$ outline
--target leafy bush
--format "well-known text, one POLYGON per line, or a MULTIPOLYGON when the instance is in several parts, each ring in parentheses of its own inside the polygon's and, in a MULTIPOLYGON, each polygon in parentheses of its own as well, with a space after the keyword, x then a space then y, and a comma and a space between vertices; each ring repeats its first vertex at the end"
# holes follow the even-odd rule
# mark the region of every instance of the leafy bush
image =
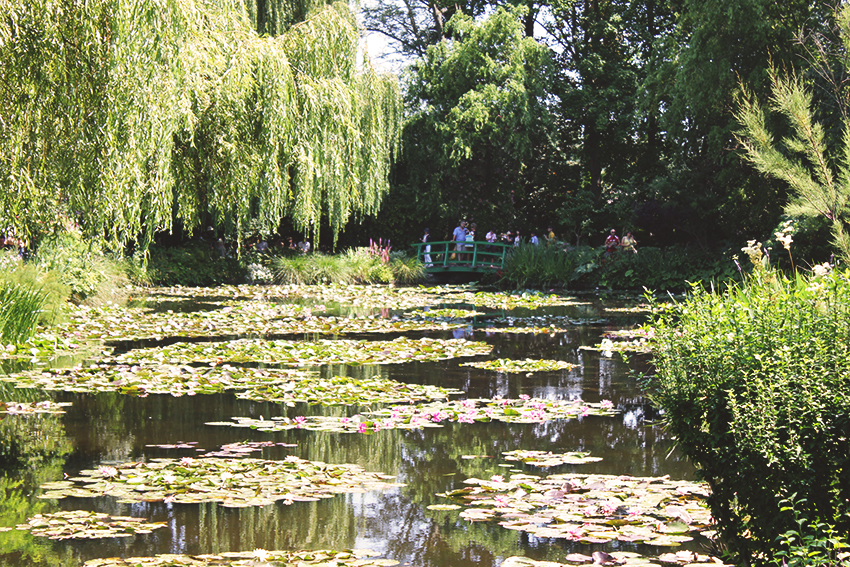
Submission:
POLYGON ((559 247, 524 245, 510 251, 505 261, 501 285, 516 288, 564 286, 575 289, 591 289, 595 288, 622 289, 685 290, 688 282, 728 281, 737 275, 733 261, 724 254, 708 253, 685 247, 655 248, 643 248, 636 254, 623 250, 611 255, 605 255, 604 249, 585 246, 564 250, 559 247))
POLYGON ((16 284, 28 289, 39 289, 44 295, 44 302, 39 311, 38 323, 42 325, 49 325, 61 319, 71 292, 69 287, 61 282, 58 271, 46 271, 41 269, 33 263, 21 260, 16 253, 10 251, 0 254, 0 284, 4 283, 12 285, 16 284))
POLYGON ((730 287, 722 293, 710 293, 698 288, 687 299, 653 318, 656 334, 653 360, 658 373, 645 383, 652 401, 663 410, 666 424, 676 437, 683 452, 696 466, 713 491, 709 503, 720 532, 740 564, 765 563, 774 554, 777 537, 793 529, 809 530, 811 525, 823 525, 842 533, 850 531, 850 380, 850 272, 803 277, 791 280, 769 269, 756 269, 743 285, 730 287), (800 524, 782 501, 798 496, 796 511, 807 521, 800 524))
POLYGON ((528 244, 511 249, 506 257, 502 272, 503 280, 518 289, 523 289, 531 287, 547 287, 557 285, 561 285, 570 280, 577 267, 578 254, 566 253, 561 249, 553 246, 536 246, 528 244))
POLYGON ((218 252, 211 249, 208 244, 201 242, 193 242, 181 247, 164 247, 153 245, 149 249, 150 256, 147 267, 146 280, 155 285, 210 286, 221 284, 234 284, 243 283, 246 278, 246 270, 237 258, 227 257, 222 258, 218 252))
POLYGON ((46 294, 40 290, 19 284, 0 281, 0 341, 4 344, 17 344, 24 343, 35 334, 41 309, 46 300, 46 294))
POLYGON ((50 237, 42 241, 32 261, 40 270, 57 274, 59 281, 71 289, 71 298, 76 301, 96 301, 100 298, 112 298, 118 290, 128 281, 121 263, 108 256, 95 244, 85 242, 77 232, 65 232, 50 237))
POLYGON ((371 248, 358 248, 349 250, 339 255, 327 255, 319 253, 304 255, 279 257, 272 260, 272 264, 275 280, 281 283, 294 283, 309 284, 326 282, 342 284, 361 283, 413 283, 424 278, 424 266, 415 258, 408 258, 396 252, 377 255, 371 248))

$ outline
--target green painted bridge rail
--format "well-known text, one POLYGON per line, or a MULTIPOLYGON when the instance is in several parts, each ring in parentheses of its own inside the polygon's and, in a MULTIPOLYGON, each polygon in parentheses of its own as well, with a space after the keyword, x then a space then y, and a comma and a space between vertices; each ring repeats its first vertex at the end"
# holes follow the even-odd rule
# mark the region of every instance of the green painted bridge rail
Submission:
POLYGON ((423 262, 428 273, 460 272, 470 273, 502 270, 507 252, 513 247, 508 244, 481 241, 465 242, 443 241, 435 241, 426 243, 416 243, 412 245, 419 260, 423 262), (426 252, 426 246, 430 246, 430 252, 426 252))

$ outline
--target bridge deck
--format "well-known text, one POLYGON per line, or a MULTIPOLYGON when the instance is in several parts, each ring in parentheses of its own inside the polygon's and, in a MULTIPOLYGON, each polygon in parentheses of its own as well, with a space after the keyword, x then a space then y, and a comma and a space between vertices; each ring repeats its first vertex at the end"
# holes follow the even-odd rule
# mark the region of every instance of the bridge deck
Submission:
POLYGON ((470 242, 437 241, 425 243, 416 243, 412 245, 418 257, 425 265, 427 273, 462 272, 470 273, 502 270, 507 252, 513 247, 507 244, 478 241, 470 242))

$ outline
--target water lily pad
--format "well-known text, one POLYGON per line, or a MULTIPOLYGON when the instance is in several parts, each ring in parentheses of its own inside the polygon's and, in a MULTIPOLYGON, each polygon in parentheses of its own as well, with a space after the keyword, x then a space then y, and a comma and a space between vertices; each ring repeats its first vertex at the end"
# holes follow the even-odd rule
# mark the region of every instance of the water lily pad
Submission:
POLYGON ((96 470, 83 470, 80 477, 69 479, 66 484, 52 483, 39 498, 58 499, 71 496, 78 497, 114 496, 121 502, 150 502, 161 501, 183 503, 217 502, 226 507, 262 506, 280 500, 287 504, 299 501, 329 498, 339 493, 381 490, 402 485, 389 482, 392 477, 381 473, 370 473, 355 465, 346 464, 336 465, 307 461, 291 455, 282 461, 205 457, 198 458, 168 459, 154 459, 150 462, 131 462, 113 466, 103 466, 96 470))
POLYGON ((533 466, 544 468, 566 464, 576 465, 602 461, 601 457, 592 457, 588 452, 572 452, 555 454, 551 452, 520 450, 515 450, 502 453, 507 461, 520 461, 533 466))
POLYGON ((421 429, 427 427, 441 427, 443 422, 467 423, 497 421, 516 423, 540 423, 553 419, 570 419, 592 415, 612 416, 618 413, 611 402, 587 403, 577 400, 572 401, 536 399, 527 397, 517 399, 470 399, 451 401, 433 402, 425 404, 393 406, 348 417, 315 416, 275 417, 268 420, 234 416, 230 422, 207 422, 207 425, 243 427, 266 431, 276 431, 296 429, 350 433, 370 433, 386 429, 421 429))
POLYGON ((511 373, 521 373, 551 371, 562 370, 571 370, 576 365, 560 360, 540 360, 526 359, 522 360, 502 359, 496 359, 496 360, 462 363, 461 366, 468 366, 500 372, 511 373))
POLYGON ((398 565, 397 561, 380 558, 378 553, 368 550, 352 550, 342 551, 320 550, 294 551, 267 551, 262 548, 246 552, 233 552, 203 555, 182 555, 172 554, 149 557, 110 558, 92 559, 86 562, 83 567, 137 567, 141 565, 148 567, 229 567, 252 565, 274 565, 278 567, 307 567, 311 566, 328 567, 387 567, 398 565))
POLYGON ((363 405, 377 403, 398 403, 425 400, 439 400, 447 398, 451 394, 463 394, 458 390, 427 385, 408 384, 380 377, 361 379, 343 376, 334 376, 329 378, 312 376, 283 383, 277 383, 254 387, 236 395, 241 398, 262 401, 269 401, 291 405, 296 402, 326 405, 363 405))
POLYGON ((86 366, 30 371, 0 377, 0 381, 12 381, 19 387, 35 388, 76 392, 94 392, 115 391, 130 395, 145 396, 149 394, 169 394, 176 396, 223 392, 229 389, 246 389, 278 383, 285 383, 312 375, 304 370, 267 368, 238 367, 225 364, 199 367, 187 365, 153 364, 122 364, 100 363, 86 366))
POLYGON ((128 537, 133 535, 150 533, 156 529, 166 527, 166 523, 149 523, 142 518, 123 516, 112 516, 108 514, 87 511, 75 510, 58 512, 47 514, 38 514, 31 518, 24 524, 18 525, 16 529, 24 531, 30 531, 33 535, 46 537, 57 540, 72 539, 97 539, 117 537, 128 537))
POLYGON ((18 402, 8 401, 4 402, 0 401, 0 414, 60 414, 65 413, 64 407, 73 405, 69 402, 55 402, 48 400, 36 402, 18 402))
POLYGON ((224 342, 196 343, 176 343, 163 347, 135 350, 116 357, 116 362, 133 364, 156 362, 170 364, 177 364, 209 362, 258 362, 291 366, 327 364, 385 364, 418 361, 434 361, 452 358, 489 354, 492 347, 486 343, 469 341, 462 339, 438 339, 424 338, 416 340, 401 337, 391 341, 318 340, 305 342, 278 340, 244 339, 224 342))
POLYGON ((473 310, 444 308, 436 308, 424 310, 415 310, 404 313, 404 319, 441 320, 471 319, 484 313, 473 310))
MULTIPOLYGON (((594 552, 593 556, 576 553, 567 554, 564 558, 565 563, 532 560, 526 557, 515 556, 509 557, 502 563, 502 567, 573 567, 577 565, 593 564, 598 565, 617 565, 631 567, 660 567, 661 563, 668 564, 672 563, 682 565, 688 564, 670 558, 678 557, 678 554, 663 554, 657 557, 641 555, 637 553, 615 551, 610 553, 600 552, 594 552)), ((710 565, 718 567, 725 567, 722 561, 718 558, 708 555, 689 552, 678 552, 683 554, 687 554, 694 559, 690 564, 699 565, 710 565)))
POLYGON ((469 486, 440 495, 468 506, 459 516, 472 521, 480 521, 490 518, 497 520, 503 528, 532 533, 537 537, 566 539, 587 544, 617 541, 644 543, 659 546, 674 546, 693 538, 685 532, 698 532, 708 527, 710 515, 704 499, 708 494, 707 485, 682 481, 672 481, 668 478, 570 474, 541 477, 524 474, 516 474, 508 480, 499 475, 486 480, 472 478, 463 482, 469 486), (692 521, 689 525, 681 522, 682 510, 687 512, 692 521), (669 515, 671 505, 677 508, 676 518, 669 515))
POLYGON ((619 340, 613 341, 605 337, 601 342, 594 345, 584 345, 579 347, 580 350, 599 351, 605 356, 611 356, 614 352, 623 353, 627 352, 634 353, 647 353, 651 352, 651 344, 646 338, 638 338, 631 340, 619 340))

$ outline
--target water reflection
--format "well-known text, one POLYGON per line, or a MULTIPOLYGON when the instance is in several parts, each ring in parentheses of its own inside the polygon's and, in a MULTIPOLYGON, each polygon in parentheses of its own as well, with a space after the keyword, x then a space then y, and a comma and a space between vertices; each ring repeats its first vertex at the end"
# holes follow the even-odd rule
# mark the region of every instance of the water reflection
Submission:
MULTIPOLYGON (((235 398, 232 394, 185 397, 155 395, 139 399, 114 393, 86 394, 54 393, 55 400, 73 402, 66 415, 39 422, 37 438, 50 439, 57 447, 51 450, 31 445, 23 451, 33 472, 29 481, 14 480, 21 471, 4 461, 5 476, 0 477, 0 526, 11 526, 38 512, 80 508, 120 515, 134 515, 168 523, 169 528, 148 535, 110 540, 53 543, 19 531, 0 533, 0 566, 77 564, 92 557, 150 555, 160 553, 212 553, 238 550, 369 547, 397 560, 421 567, 483 567, 499 565, 506 556, 520 555, 557 561, 568 552, 639 548, 617 544, 594 546, 540 539, 489 523, 472 523, 458 519, 457 511, 428 510, 429 505, 447 502, 437 494, 460 487, 468 477, 486 478, 516 470, 536 474, 575 471, 694 479, 694 470, 671 452, 671 442, 660 428, 644 421, 655 416, 636 383, 636 374, 646 369, 645 357, 632 357, 627 364, 617 355, 607 358, 578 347, 598 342, 601 335, 635 318, 623 318, 614 323, 572 326, 554 336, 487 333, 482 318, 460 330, 464 337, 493 344, 492 358, 551 358, 576 363, 574 370, 515 375, 459 366, 460 360, 380 366, 326 366, 315 369, 323 376, 383 377, 410 383, 431 384, 463 390, 471 397, 518 397, 522 395, 552 399, 611 400, 623 413, 617 417, 590 417, 533 424, 481 423, 444 423, 444 427, 410 431, 384 430, 368 435, 289 430, 274 433, 203 425, 240 416, 251 418, 316 414, 349 415, 369 408, 296 405, 292 407, 235 398), (199 455, 227 444, 247 440, 295 444, 295 447, 269 446, 249 456, 280 460, 291 454, 311 460, 353 464, 396 476, 405 486, 385 492, 341 495, 325 500, 230 510, 217 504, 177 505, 162 503, 120 504, 114 498, 68 499, 56 503, 35 499, 33 489, 39 483, 110 462, 199 455), (588 451, 604 459, 597 464, 560 466, 545 471, 499 458, 504 450, 588 451), (193 442, 192 448, 166 449, 161 445, 193 442)), ((510 316, 527 317, 542 315, 597 318, 603 313, 600 303, 534 311, 516 310, 510 316)), ((0 447, 10 447, 21 436, 9 420, 0 420, 0 447)), ((450 339, 452 332, 429 332, 421 335, 450 339)))

